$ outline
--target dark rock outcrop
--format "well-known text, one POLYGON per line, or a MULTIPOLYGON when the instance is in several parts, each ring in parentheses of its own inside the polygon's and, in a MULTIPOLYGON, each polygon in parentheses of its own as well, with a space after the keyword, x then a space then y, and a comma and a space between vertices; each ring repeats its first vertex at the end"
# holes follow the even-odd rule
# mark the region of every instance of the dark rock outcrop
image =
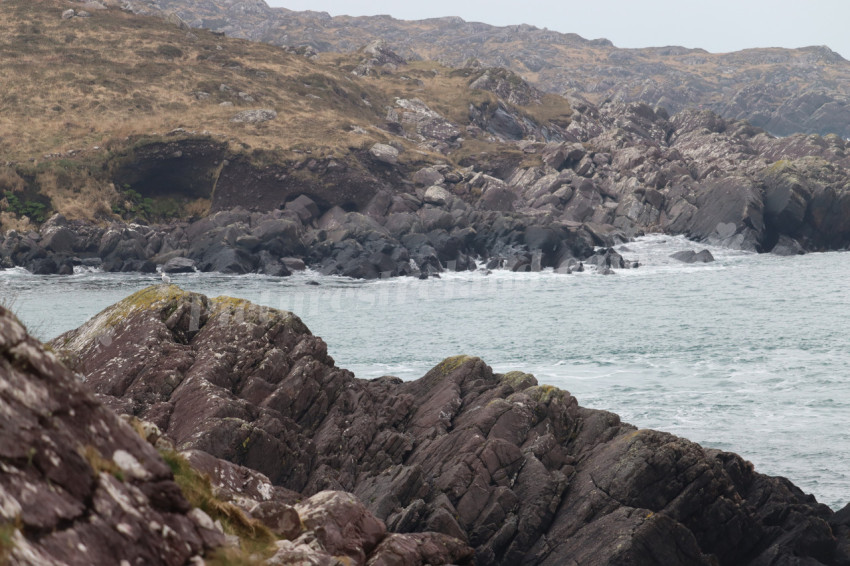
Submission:
POLYGON ((850 558, 844 541, 850 526, 846 510, 836 514, 783 479, 756 474, 751 464, 733 454, 705 448, 669 434, 633 428, 611 413, 581 408, 567 392, 538 384, 533 376, 517 372, 496 374, 478 358, 462 356, 447 359, 418 381, 404 382, 390 376, 366 382, 335 366, 324 344, 294 315, 228 298, 210 299, 169 286, 148 288, 104 311, 80 328, 56 339, 52 345, 75 358, 89 385, 114 409, 153 421, 182 449, 198 450, 266 474, 275 485, 309 496, 328 490, 350 491, 395 533, 378 545, 399 556, 428 546, 417 533, 435 531, 451 538, 457 550, 471 544, 478 564, 562 564, 570 560, 583 564, 846 564, 850 558))
MULTIPOLYGON (((850 245, 850 192, 847 188, 850 168, 845 141, 835 137, 799 136, 777 139, 745 123, 724 120, 707 111, 688 111, 669 117, 642 104, 609 103, 599 107, 574 99, 575 111, 567 128, 558 127, 572 141, 492 141, 506 153, 482 154, 467 168, 438 162, 423 168, 396 163, 396 147, 379 143, 352 164, 332 168, 315 160, 311 169, 281 164, 257 168, 246 158, 236 158, 221 170, 211 215, 193 222, 178 222, 149 226, 117 223, 104 227, 53 217, 36 232, 8 232, 0 240, 0 263, 5 266, 21 265, 39 274, 70 273, 79 268, 99 266, 108 271, 189 270, 286 275, 291 271, 282 259, 299 260, 325 273, 365 278, 426 274, 474 268, 477 261, 497 260, 509 269, 557 269, 591 258, 594 247, 610 247, 646 232, 680 233, 698 241, 750 251, 796 254, 801 251, 843 249, 850 245), (251 200, 252 208, 219 208, 251 200)), ((446 120, 417 100, 397 100, 399 119, 413 129, 446 120)), ((513 108, 516 120, 529 120, 513 108)))
POLYGON ((173 481, 171 469, 138 433, 109 410, 49 351, 42 348, 7 310, 0 308, 0 497, 1 561, 13 564, 130 564, 185 565, 225 540, 214 528, 206 528, 173 481))

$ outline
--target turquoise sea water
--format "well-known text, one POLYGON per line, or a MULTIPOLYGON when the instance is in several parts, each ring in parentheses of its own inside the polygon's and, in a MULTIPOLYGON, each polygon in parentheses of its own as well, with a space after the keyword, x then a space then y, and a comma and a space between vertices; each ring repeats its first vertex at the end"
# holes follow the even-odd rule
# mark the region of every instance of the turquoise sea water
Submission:
MULTIPOLYGON (((297 313, 327 344, 337 363, 365 379, 388 374, 414 380, 447 356, 463 353, 480 356, 497 371, 521 370, 535 374, 539 381, 569 390, 585 406, 609 410, 637 426, 668 431, 712 447, 736 452, 754 463, 759 472, 785 476, 836 510, 850 501, 850 436, 846 432, 850 411, 850 342, 848 338, 850 255, 841 252, 785 258, 710 248, 718 261, 704 265, 684 265, 667 257, 679 249, 703 249, 680 238, 651 236, 627 245, 626 259, 638 259, 645 265, 637 270, 621 270, 615 275, 493 272, 452 274, 425 282, 408 278, 366 282, 301 274, 281 280, 258 276, 178 275, 172 279, 182 287, 212 295, 232 295, 297 313)), ((33 276, 19 270, 0 272, 0 297, 10 303, 37 336, 46 339, 77 326, 103 308, 141 288, 160 282, 156 276, 86 273, 68 277, 33 276)))

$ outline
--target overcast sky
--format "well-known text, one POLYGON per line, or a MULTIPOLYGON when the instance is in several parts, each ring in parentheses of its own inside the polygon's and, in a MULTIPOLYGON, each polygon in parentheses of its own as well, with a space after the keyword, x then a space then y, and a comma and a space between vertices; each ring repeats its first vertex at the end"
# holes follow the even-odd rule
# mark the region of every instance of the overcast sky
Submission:
POLYGON ((450 15, 501 26, 526 23, 563 32, 573 32, 589 39, 605 37, 619 47, 639 47, 673 45, 704 48, 712 52, 727 52, 752 47, 798 47, 812 45, 826 45, 850 60, 850 0, 717 0, 705 1, 681 0, 525 0, 506 2, 491 0, 437 0, 406 2, 395 0, 266 0, 271 5, 296 10, 324 11, 334 15, 367 15, 388 14, 399 19, 420 19, 450 15))

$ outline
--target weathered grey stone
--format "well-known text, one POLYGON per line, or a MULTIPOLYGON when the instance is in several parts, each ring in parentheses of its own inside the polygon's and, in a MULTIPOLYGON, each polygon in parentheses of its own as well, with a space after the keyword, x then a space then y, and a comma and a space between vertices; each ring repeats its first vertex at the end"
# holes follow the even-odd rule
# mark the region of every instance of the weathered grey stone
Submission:
POLYGON ((270 109, 255 109, 251 110, 247 110, 239 112, 231 118, 231 122, 255 124, 272 120, 277 118, 277 112, 270 109))
POLYGON ((370 155, 376 160, 382 163, 393 165, 397 163, 399 152, 396 148, 386 144, 377 143, 372 146, 369 151, 370 155))
POLYGON ((426 203, 438 206, 445 206, 453 196, 444 188, 436 185, 428 188, 425 192, 423 199, 426 203))
POLYGON ((167 261, 161 268, 163 273, 194 273, 196 266, 196 262, 191 259, 183 257, 176 257, 167 261))
POLYGON ((685 263, 704 263, 713 262, 714 258, 710 251, 705 249, 697 253, 692 250, 685 250, 673 253, 669 257, 685 263))

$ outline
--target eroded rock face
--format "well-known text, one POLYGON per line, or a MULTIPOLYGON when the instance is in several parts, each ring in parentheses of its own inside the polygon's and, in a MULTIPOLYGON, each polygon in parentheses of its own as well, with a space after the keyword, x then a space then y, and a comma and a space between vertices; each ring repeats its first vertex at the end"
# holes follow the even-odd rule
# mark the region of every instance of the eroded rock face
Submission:
POLYGON ((30 337, 13 315, 0 307, 0 487, 0 521, 5 535, 0 554, 12 564, 37 565, 52 564, 137 564, 184 565, 224 540, 218 531, 205 528, 195 520, 169 469, 156 451, 129 426, 108 409, 51 353, 30 337))
MULTIPOLYGON (((669 434, 633 428, 611 413, 581 408, 567 392, 538 384, 533 376, 517 372, 496 375, 481 359, 463 356, 447 359, 418 381, 404 382, 390 376, 366 382, 335 366, 324 344, 294 315, 226 298, 210 299, 165 285, 139 292, 53 342, 75 356, 88 384, 112 407, 154 421, 182 449, 196 449, 266 474, 272 483, 307 497, 329 490, 353 493, 393 534, 378 542, 373 529, 360 529, 356 536, 389 552, 378 564, 403 563, 418 548, 418 563, 448 548, 459 551, 452 560, 461 560, 465 542, 474 548, 476 564, 562 564, 570 560, 583 564, 847 564, 848 512, 834 513, 783 479, 756 474, 750 464, 734 454, 710 450, 669 434), (450 543, 422 539, 422 532, 440 532, 450 543)), ((347 538, 328 533, 323 545, 337 545, 358 562, 364 556, 344 550, 347 538)))

